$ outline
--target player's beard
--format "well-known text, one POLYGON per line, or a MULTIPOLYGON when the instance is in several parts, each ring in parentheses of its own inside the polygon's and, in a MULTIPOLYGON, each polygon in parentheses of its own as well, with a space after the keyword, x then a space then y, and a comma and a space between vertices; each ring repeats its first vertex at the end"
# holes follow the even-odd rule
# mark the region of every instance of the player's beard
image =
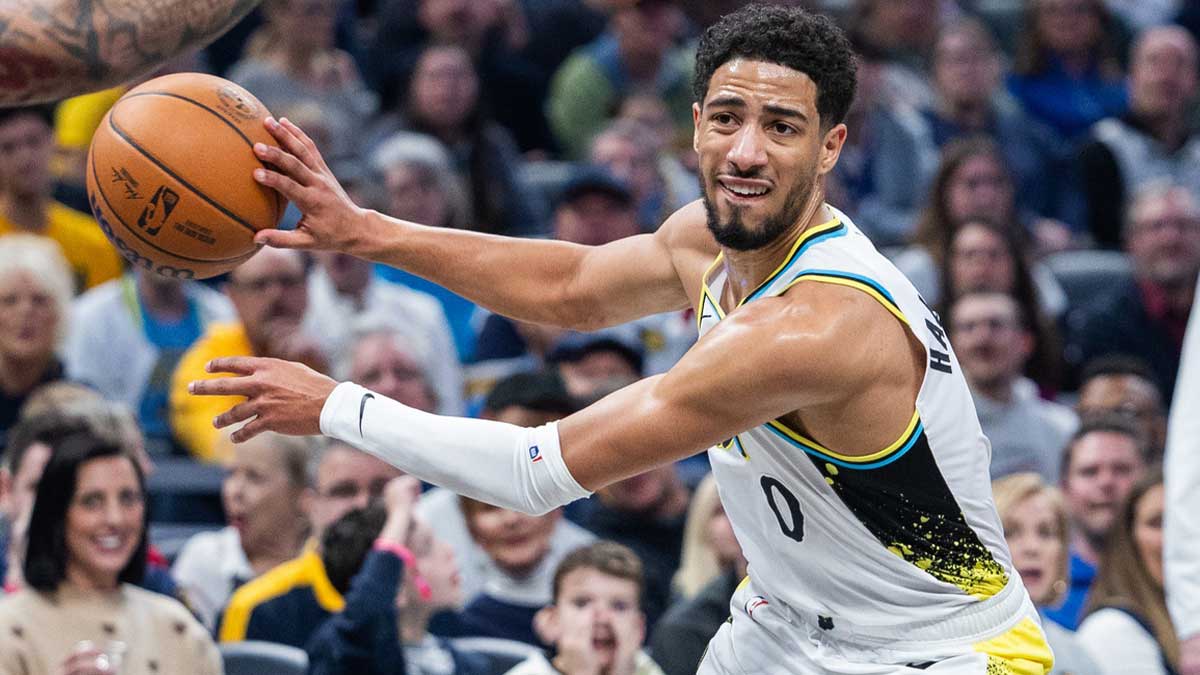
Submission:
MULTIPOLYGON (((720 245, 733 250, 746 251, 762 248, 774 241, 794 225, 802 215, 811 197, 816 184, 816 170, 796 182, 786 195, 782 207, 777 211, 766 216, 758 229, 751 229, 742 222, 742 206, 732 206, 728 218, 721 220, 712 192, 720 188, 715 177, 708 179, 702 174, 700 179, 709 230, 720 245)), ((756 173, 744 174, 734 171, 731 176, 745 178, 754 178, 756 173)))

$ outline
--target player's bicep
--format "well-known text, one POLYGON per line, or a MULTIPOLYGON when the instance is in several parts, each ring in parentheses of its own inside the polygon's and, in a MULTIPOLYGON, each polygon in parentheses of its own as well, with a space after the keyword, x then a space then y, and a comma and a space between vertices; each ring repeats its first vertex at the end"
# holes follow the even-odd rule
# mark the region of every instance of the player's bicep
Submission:
POLYGON ((578 265, 566 291, 566 302, 583 309, 592 318, 589 323, 597 327, 615 325, 648 315, 686 308, 689 299, 672 263, 670 250, 655 235, 640 234, 588 249, 578 265))
POLYGON ((558 423, 563 455, 571 473, 580 484, 592 490, 656 466, 691 456, 737 434, 802 407, 837 395, 837 387, 818 348, 825 336, 815 322, 811 331, 795 327, 795 317, 777 310, 783 304, 768 300, 740 310, 703 337, 668 373, 646 379, 618 391, 558 423))

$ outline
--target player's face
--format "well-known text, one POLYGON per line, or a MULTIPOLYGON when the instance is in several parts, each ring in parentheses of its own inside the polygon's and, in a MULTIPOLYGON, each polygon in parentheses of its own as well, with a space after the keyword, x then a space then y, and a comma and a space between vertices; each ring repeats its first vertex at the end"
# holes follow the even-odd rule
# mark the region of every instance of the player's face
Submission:
POLYGON ((558 596, 555 600, 555 617, 557 632, 590 630, 593 648, 602 671, 611 666, 617 654, 618 640, 630 635, 640 643, 644 638, 644 618, 640 610, 637 584, 630 580, 612 576, 592 568, 578 568, 563 576, 558 596))
POLYGON ((1064 562, 1067 555, 1066 534, 1061 531, 1058 514, 1052 502, 1044 494, 1038 493, 1028 497, 1013 507, 1004 520, 1004 533, 1012 555, 1014 565, 1035 604, 1042 605, 1052 601, 1055 595, 1055 585, 1065 568, 1064 562))
POLYGON ((1151 488, 1139 499, 1134 511, 1133 536, 1139 559, 1151 578, 1161 587, 1163 583, 1163 562, 1162 557, 1163 541, 1164 488, 1161 484, 1151 488))
POLYGON ((695 129, 694 145, 699 155, 699 172, 710 230, 720 245, 736 250, 760 249, 799 225, 807 206, 820 197, 818 180, 835 165, 846 133, 844 124, 823 132, 817 110, 817 87, 807 75, 778 64, 736 58, 717 69, 712 77, 703 105, 693 105, 695 129))
POLYGON ((1074 525, 1092 540, 1099 540, 1106 536, 1121 504, 1127 497, 1132 487, 1144 471, 1144 461, 1135 442, 1124 434, 1109 432, 1094 432, 1077 441, 1072 453, 1071 463, 1062 485, 1068 511, 1074 525))

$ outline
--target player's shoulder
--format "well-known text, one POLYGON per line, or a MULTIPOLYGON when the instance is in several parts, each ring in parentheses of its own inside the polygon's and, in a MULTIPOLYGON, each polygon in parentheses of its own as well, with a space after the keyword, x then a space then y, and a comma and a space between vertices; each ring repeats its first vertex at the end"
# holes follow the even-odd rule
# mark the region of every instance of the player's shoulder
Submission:
POLYGON ((719 252, 719 247, 707 227, 707 217, 703 201, 698 199, 683 206, 670 215, 657 230, 656 236, 674 252, 679 251, 690 251, 704 254, 711 258, 719 252))

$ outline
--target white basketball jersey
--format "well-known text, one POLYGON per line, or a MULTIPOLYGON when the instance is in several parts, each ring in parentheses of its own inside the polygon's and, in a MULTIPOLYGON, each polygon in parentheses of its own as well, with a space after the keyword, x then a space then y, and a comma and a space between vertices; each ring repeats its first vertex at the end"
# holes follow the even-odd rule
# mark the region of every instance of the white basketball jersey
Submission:
MULTIPOLYGON (((845 215, 835 211, 835 219, 805 231, 779 268, 742 302, 778 295, 797 282, 835 283, 867 293, 903 322, 925 347, 928 363, 911 420, 903 435, 890 445, 856 457, 838 454, 777 421, 743 432, 708 451, 722 501, 746 556, 754 586, 798 611, 819 615, 823 628, 842 622, 863 629, 937 623, 969 614, 1016 579, 992 498, 989 474, 990 446, 980 428, 968 387, 937 315, 927 307, 913 286, 845 215)), ((706 274, 698 316, 701 336, 725 316, 718 302, 726 279, 720 255, 706 274)))

